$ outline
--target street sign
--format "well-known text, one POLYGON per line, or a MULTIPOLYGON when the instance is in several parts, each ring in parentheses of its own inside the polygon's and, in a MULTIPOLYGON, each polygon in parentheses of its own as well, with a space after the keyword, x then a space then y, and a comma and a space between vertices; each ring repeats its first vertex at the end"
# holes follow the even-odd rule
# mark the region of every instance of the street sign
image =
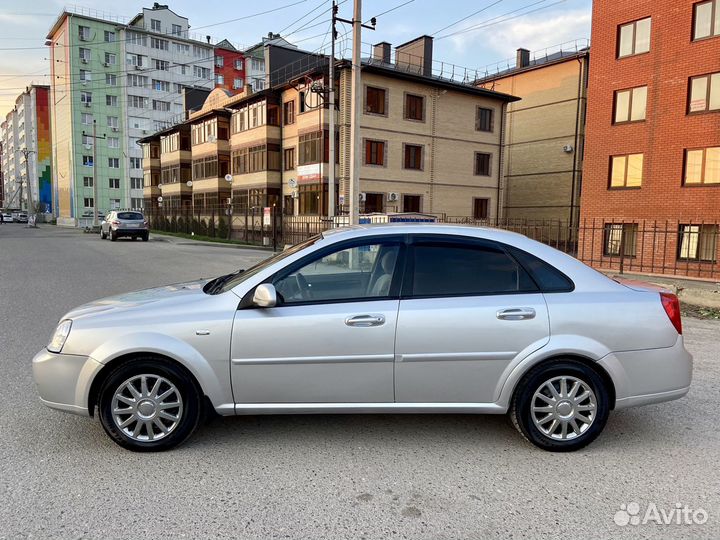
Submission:
POLYGON ((263 226, 270 226, 271 224, 271 211, 272 211, 271 207, 264 207, 263 210, 263 226))
POLYGON ((293 178, 292 178, 288 180, 288 186, 293 189, 295 189, 297 186, 297 180, 293 178))
POLYGON ((162 203, 163 199, 163 197, 162 196, 158 196, 157 201, 159 202, 157 203, 162 203))
POLYGON ((226 181, 231 182, 233 181, 233 176, 230 174, 226 174, 224 178, 225 178, 226 181))
POLYGON ((186 183, 188 187, 192 187, 193 183, 190 179, 189 181, 186 182, 188 183, 186 183))

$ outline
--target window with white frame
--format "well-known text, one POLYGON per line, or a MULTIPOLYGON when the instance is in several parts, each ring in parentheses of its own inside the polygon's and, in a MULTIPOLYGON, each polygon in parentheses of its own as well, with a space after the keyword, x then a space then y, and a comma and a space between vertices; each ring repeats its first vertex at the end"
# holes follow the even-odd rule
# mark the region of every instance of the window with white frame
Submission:
POLYGON ((182 33, 182 25, 172 24, 172 34, 175 35, 180 36, 182 33))
POLYGON ((170 84, 168 81, 164 81, 155 79, 153 79, 152 84, 154 90, 168 92, 170 91, 170 84))
POLYGON ((130 164, 130 168, 137 169, 142 169, 142 158, 138 157, 130 157, 129 160, 130 164))
POLYGON ((157 32, 161 32, 161 21, 156 19, 151 19, 151 30, 157 32))
POLYGON ((92 103, 92 92, 82 91, 81 94, 81 102, 89 104, 92 103))
POLYGON ((114 65, 117 63, 117 59, 116 54, 112 53, 106 52, 104 56, 105 58, 105 63, 109 65, 114 65))
POLYGON ((111 128, 119 128, 119 117, 115 116, 107 116, 107 126, 111 128))
POLYGON ((93 117, 92 114, 86 113, 82 113, 81 116, 81 123, 85 125, 92 125, 93 121, 93 117))
POLYGON ((113 74, 106 74, 105 77, 107 86, 117 86, 117 75, 113 74))
POLYGON ((112 95, 106 95, 106 105, 109 106, 118 106, 118 96, 112 95))
POLYGON ((108 148, 116 149, 120 149, 119 138, 117 137, 109 137, 108 136, 107 141, 108 148))
POLYGON ((108 167, 111 168, 119 168, 119 158, 114 157, 110 157, 109 159, 108 157, 108 167))
POLYGON ((119 189, 120 187, 120 179, 118 178, 110 178, 108 179, 109 189, 119 189))
POLYGON ((131 177, 130 179, 131 189, 143 189, 143 178, 141 177, 131 177))
POLYGON ((116 36, 115 32, 109 31, 104 31, 104 41, 107 42, 115 42, 116 40, 116 36))

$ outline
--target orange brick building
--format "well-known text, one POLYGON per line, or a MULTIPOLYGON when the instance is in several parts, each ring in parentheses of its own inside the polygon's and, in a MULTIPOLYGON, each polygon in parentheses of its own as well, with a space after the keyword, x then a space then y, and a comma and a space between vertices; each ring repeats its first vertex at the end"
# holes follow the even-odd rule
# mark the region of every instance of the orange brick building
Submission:
POLYGON ((581 200, 581 231, 578 257, 598 267, 617 268, 622 263, 625 270, 652 273, 679 274, 708 278, 720 277, 718 261, 720 213, 720 0, 694 2, 686 0, 638 0, 634 2, 618 2, 614 0, 594 0, 583 182, 581 200))

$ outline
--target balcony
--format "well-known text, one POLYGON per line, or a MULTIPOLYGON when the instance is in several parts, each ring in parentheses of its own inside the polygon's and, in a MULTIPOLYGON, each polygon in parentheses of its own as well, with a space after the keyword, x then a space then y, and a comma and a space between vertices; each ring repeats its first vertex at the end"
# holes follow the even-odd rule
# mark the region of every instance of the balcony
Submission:
POLYGON ((255 144, 263 144, 268 141, 279 142, 281 139, 281 130, 280 126, 270 125, 265 125, 232 134, 230 138, 230 148, 234 149, 255 144))

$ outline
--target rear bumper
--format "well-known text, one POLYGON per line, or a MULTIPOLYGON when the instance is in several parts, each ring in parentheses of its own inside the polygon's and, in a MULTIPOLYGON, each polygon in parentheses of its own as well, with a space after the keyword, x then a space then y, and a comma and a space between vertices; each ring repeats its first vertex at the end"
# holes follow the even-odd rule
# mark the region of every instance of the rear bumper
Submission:
POLYGON ((43 349, 33 359, 32 363, 33 375, 41 401, 48 407, 85 416, 89 416, 88 403, 88 396, 92 381, 103 365, 90 357, 50 353, 47 349, 43 349))
POLYGON ((619 409, 679 399, 688 393, 692 378, 693 358, 685 348, 682 336, 678 336, 676 344, 668 348, 618 352, 609 354, 598 362, 609 374, 615 385, 616 398, 615 409, 619 409))
POLYGON ((140 237, 149 234, 149 229, 112 229, 111 232, 115 233, 116 236, 136 236, 140 237))

